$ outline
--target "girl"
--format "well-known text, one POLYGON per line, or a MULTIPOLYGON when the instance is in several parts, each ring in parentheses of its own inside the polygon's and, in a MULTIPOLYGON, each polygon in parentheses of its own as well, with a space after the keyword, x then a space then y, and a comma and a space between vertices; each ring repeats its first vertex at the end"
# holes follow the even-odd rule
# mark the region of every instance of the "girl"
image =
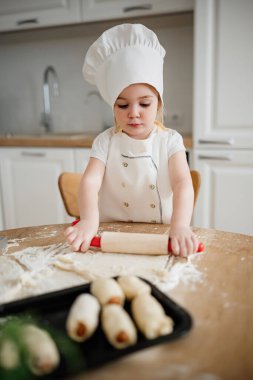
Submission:
POLYGON ((109 29, 89 48, 84 63, 83 72, 85 79, 91 83, 96 84, 102 96, 113 107, 115 125, 97 136, 92 147, 91 157, 82 178, 78 198, 80 214, 80 222, 73 227, 69 227, 66 231, 67 240, 75 251, 87 251, 91 240, 98 231, 99 222, 111 222, 115 221, 157 223, 169 223, 173 254, 184 256, 197 251, 198 240, 190 228, 194 195, 191 178, 182 138, 176 131, 167 129, 162 125, 163 63, 165 52, 155 34, 144 26, 139 24, 124 24, 109 29))

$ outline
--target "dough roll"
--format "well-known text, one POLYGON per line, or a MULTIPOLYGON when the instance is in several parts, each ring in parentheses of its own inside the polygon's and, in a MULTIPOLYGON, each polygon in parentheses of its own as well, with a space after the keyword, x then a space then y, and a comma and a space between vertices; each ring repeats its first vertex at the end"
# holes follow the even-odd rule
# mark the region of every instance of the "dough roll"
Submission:
POLYGON ((130 300, 141 294, 147 293, 151 293, 151 287, 145 282, 136 276, 119 276, 117 280, 121 287, 127 299, 130 300))
POLYGON ((152 339, 162 335, 166 335, 172 332, 173 328, 173 321, 170 317, 166 315, 163 308, 159 302, 150 294, 146 293, 147 294, 142 294, 133 299, 131 306, 132 313, 135 321, 139 329, 144 335, 147 339, 152 339))
POLYGON ((161 255, 168 255, 168 235, 164 234, 127 233, 125 232, 106 232, 106 231, 102 233, 101 242, 101 247, 102 251, 106 252, 119 253, 142 254, 161 255))
POLYGON ((107 305, 103 307, 101 320, 102 328, 109 342, 116 348, 121 349, 127 347, 136 343, 137 339, 137 332, 134 324, 127 312, 120 305, 114 304, 110 304, 112 305, 107 305))
POLYGON ((4 369, 8 370, 12 370, 18 367, 20 363, 20 358, 19 349, 16 343, 12 340, 8 338, 6 338, 1 340, 0 345, 0 369, 1 367, 4 369))
POLYGON ((89 294, 80 294, 75 300, 71 307, 67 318, 66 325, 66 329, 69 336, 74 340, 78 342, 82 342, 89 338, 93 334, 97 327, 99 322, 100 305, 97 299, 93 295, 89 294))
POLYGON ((91 283, 90 291, 99 301, 101 305, 112 304, 116 304, 123 305, 125 300, 125 297, 123 291, 117 281, 112 278, 98 278, 91 283))
POLYGON ((22 330, 22 339, 23 343, 26 348, 28 356, 28 365, 32 373, 36 375, 45 375, 51 373, 59 364, 60 360, 60 356, 57 348, 55 343, 51 337, 46 331, 39 328, 33 325, 25 325, 22 330))

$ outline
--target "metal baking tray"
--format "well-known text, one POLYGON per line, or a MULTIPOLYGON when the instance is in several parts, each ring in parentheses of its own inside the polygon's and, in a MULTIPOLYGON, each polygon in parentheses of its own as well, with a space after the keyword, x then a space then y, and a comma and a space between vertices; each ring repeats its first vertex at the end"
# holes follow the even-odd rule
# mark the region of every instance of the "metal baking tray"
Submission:
MULTIPOLYGON (((116 349, 109 344, 100 326, 93 335, 86 342, 80 343, 73 342, 73 344, 79 346, 84 364, 83 368, 73 369, 69 369, 65 359, 61 352, 61 347, 58 348, 61 354, 61 362, 59 367, 50 375, 44 376, 40 376, 40 378, 51 379, 62 379, 82 371, 88 371, 137 351, 160 344, 169 342, 182 337, 192 328, 192 319, 188 312, 168 297, 149 281, 143 279, 151 286, 152 294, 161 304, 166 312, 174 321, 174 328, 172 333, 151 340, 147 339, 139 332, 138 335, 138 340, 135 345, 122 349, 116 349)), ((81 293, 85 293, 90 291, 90 284, 78 286, 44 294, 0 305, 0 317, 23 315, 37 315, 40 327, 52 328, 66 334, 65 325, 68 312, 75 298, 81 293)), ((130 304, 127 300, 124 306, 131 316, 130 308, 130 304)))

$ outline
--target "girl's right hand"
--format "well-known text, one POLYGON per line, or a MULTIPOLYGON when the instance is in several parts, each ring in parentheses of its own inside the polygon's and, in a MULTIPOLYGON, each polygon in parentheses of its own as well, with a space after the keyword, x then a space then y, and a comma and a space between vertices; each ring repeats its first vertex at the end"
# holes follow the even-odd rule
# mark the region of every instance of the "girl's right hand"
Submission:
POLYGON ((74 251, 78 251, 85 252, 89 249, 90 243, 92 239, 96 234, 98 229, 97 225, 92 226, 91 222, 87 220, 80 220, 78 223, 73 226, 68 227, 65 232, 66 239, 74 251))

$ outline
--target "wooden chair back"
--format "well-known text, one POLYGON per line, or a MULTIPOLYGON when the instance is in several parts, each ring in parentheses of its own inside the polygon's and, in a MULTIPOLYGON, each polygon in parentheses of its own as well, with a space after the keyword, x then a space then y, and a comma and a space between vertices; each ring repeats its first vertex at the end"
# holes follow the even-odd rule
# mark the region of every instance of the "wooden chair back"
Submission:
POLYGON ((80 215, 79 216, 78 199, 78 191, 82 175, 83 174, 77 173, 68 172, 64 172, 59 176, 58 183, 62 199, 67 213, 71 216, 78 218, 80 215))
POLYGON ((195 170, 190 170, 192 181, 194 192, 194 206, 195 206, 197 199, 199 191, 201 184, 201 176, 199 172, 195 170))
MULTIPOLYGON (((59 177, 58 183, 61 195, 66 211, 70 216, 78 218, 80 216, 79 211, 77 197, 79 187, 82 176, 82 174, 78 173, 67 172, 63 172, 59 177)), ((199 191, 201 183, 201 177, 199 172, 195 170, 191 170, 191 174, 194 191, 194 205, 195 205, 199 191)))

